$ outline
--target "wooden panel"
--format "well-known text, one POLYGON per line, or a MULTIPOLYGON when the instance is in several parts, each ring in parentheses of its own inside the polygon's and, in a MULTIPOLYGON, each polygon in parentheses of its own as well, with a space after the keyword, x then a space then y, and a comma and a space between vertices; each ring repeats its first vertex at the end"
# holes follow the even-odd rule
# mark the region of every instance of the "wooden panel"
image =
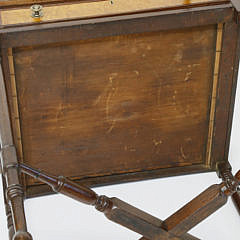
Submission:
MULTIPOLYGON (((174 0, 169 1, 161 0, 147 0, 149 1, 141 0, 111 0, 106 1, 101 1, 81 3, 59 5, 53 6, 45 6, 43 10, 44 15, 41 19, 42 22, 54 21, 66 19, 82 18, 91 17, 95 17, 120 14, 134 12, 162 9, 184 6, 188 5, 191 6, 206 4, 216 4, 216 0, 190 0, 192 1, 174 0)), ((1 17, 1 24, 4 25, 18 24, 29 23, 34 23, 35 20, 31 17, 31 12, 29 8, 27 8, 4 10, 0 11, 1 17)), ((229 1, 217 1, 223 3, 229 1)))
MULTIPOLYGON (((182 30, 120 36, 55 45, 13 49, 13 55, 19 103, 19 110, 22 134, 24 161, 34 166, 59 175, 63 175, 79 178, 86 176, 99 176, 164 168, 186 166, 205 163, 208 133, 209 109, 213 79, 215 53, 217 30, 216 26, 210 26, 182 30)), ((29 180, 29 184, 33 184, 33 180, 29 180)))

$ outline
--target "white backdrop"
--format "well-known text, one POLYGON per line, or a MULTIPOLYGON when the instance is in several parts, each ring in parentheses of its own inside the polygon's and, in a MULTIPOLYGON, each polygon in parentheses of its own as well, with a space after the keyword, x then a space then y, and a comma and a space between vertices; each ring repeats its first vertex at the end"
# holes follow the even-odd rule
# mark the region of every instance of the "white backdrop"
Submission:
MULTIPOLYGON (((92 207, 84 205, 75 201, 59 195, 55 195, 36 199, 25 200, 25 205, 29 230, 33 236, 34 240, 82 240, 94 240, 98 239, 111 240, 136 240, 141 236, 111 222, 105 218, 103 214, 98 212, 92 207)), ((202 174, 183 176, 152 180, 134 183, 124 184, 98 188, 94 189, 97 193, 120 198, 135 206, 140 208, 162 219, 166 218, 186 203, 212 184, 220 182, 215 173, 202 174)), ((240 218, 230 199, 227 204, 207 219, 192 230, 191 233, 204 240, 238 240, 240 237, 240 218)), ((240 138, 240 86, 237 92, 229 157, 233 168, 234 174, 240 167, 240 146, 239 142, 240 138)), ((7 227, 2 191, 0 189, 0 240, 8 240, 7 227)))

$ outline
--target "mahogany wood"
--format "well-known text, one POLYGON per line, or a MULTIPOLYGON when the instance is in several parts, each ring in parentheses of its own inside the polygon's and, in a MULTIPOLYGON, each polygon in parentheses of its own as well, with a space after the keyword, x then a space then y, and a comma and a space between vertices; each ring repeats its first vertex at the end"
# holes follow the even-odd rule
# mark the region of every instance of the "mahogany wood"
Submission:
POLYGON ((151 216, 131 206, 116 198, 110 198, 110 199, 105 196, 99 196, 89 188, 79 185, 61 176, 57 177, 48 174, 37 170, 23 164, 21 164, 20 167, 23 172, 44 182, 48 184, 52 187, 54 191, 61 193, 81 202, 91 205, 95 205, 96 209, 105 213, 106 217, 110 220, 130 229, 141 234, 146 237, 154 240, 159 238, 177 240, 182 238, 177 237, 168 233, 159 227, 149 223, 149 219, 151 216))
POLYGON ((236 177, 233 177, 232 172, 232 168, 229 162, 221 162, 223 163, 219 163, 217 167, 219 177, 223 179, 223 180, 226 184, 227 185, 230 192, 231 195, 232 193, 232 199, 239 214, 240 214, 240 198, 239 185, 240 175, 240 171, 237 172, 235 176, 236 177))
MULTIPOLYGON (((109 198, 105 196, 99 196, 93 191, 85 186, 79 185, 61 176, 60 177, 56 177, 32 168, 23 164, 19 165, 21 171, 50 185, 54 191, 59 192, 81 202, 92 205, 95 205, 96 209, 105 213, 105 215, 108 219, 128 228, 143 235, 147 239, 197 239, 189 235, 184 234, 221 207, 227 202, 227 197, 233 193, 236 193, 237 189, 233 190, 226 180, 222 183, 213 185, 206 190, 178 211, 164 221, 163 222, 140 210, 116 198, 109 198)), ((240 171, 236 174, 235 178, 239 186, 240 180, 240 171)))
POLYGON ((11 209, 9 204, 7 200, 6 193, 5 195, 7 187, 5 178, 2 174, 2 177, 3 191, 4 189, 3 194, 4 192, 3 197, 4 197, 5 209, 7 218, 7 222, 9 237, 10 240, 13 239, 14 234, 14 232, 15 234, 13 221, 11 209))
MULTIPOLYGON (((15 49, 13 55, 19 104, 21 132, 23 145, 24 161, 45 170, 70 177, 79 176, 89 177, 132 172, 139 172, 145 170, 202 164, 206 161, 205 152, 208 129, 209 100, 213 83, 212 72, 215 54, 216 25, 186 30, 128 35, 80 42, 73 44, 26 49, 15 49), (167 42, 171 47, 171 51, 164 46, 167 42), (111 55, 103 55, 111 48, 111 55), (196 49, 195 56, 191 52, 192 48, 196 49), (64 167, 67 158, 68 168, 64 167), (175 38, 178 38, 178 44, 175 44, 175 38), (38 88, 34 87, 38 80, 38 88), (43 71, 47 66, 49 71, 43 71), (56 62, 48 66, 49 62, 56 62), (58 158, 58 165, 54 164, 58 158)), ((34 179, 29 179, 27 184, 32 185, 34 179)))
MULTIPOLYGON (((233 17, 232 7, 220 4, 218 8, 196 9, 190 9, 194 15, 183 9, 174 21, 175 16, 169 11, 118 17, 109 19, 105 18, 94 20, 64 22, 60 24, 55 23, 13 28, 8 28, 1 30, 3 47, 9 48, 3 62, 8 61, 10 66, 4 68, 6 78, 11 74, 11 80, 6 82, 9 95, 9 100, 15 140, 17 144, 18 157, 24 161, 57 174, 61 174, 80 182, 98 185, 143 178, 193 172, 215 170, 214 163, 210 168, 208 159, 215 159, 208 148, 209 114, 213 81, 210 77, 215 64, 216 39, 218 35, 218 23, 231 21, 233 17), (153 56, 146 56, 146 64, 139 65, 139 70, 134 69, 130 63, 124 72, 128 72, 128 77, 132 82, 137 81, 138 73, 145 78, 142 86, 126 85, 127 89, 121 79, 127 79, 122 75, 117 77, 108 75, 109 79, 114 77, 112 88, 118 88, 118 92, 112 91, 103 74, 114 73, 114 65, 107 64, 112 61, 112 57, 103 61, 98 57, 116 43, 120 39, 125 44, 121 51, 122 58, 133 63, 137 60, 127 56, 134 41, 142 38, 146 39, 135 46, 140 56, 145 54, 141 44, 155 44, 153 40, 161 40, 161 36, 165 36, 166 42, 170 42, 174 45, 175 30, 184 24, 185 28, 177 32, 184 35, 181 43, 188 42, 189 50, 194 47, 188 35, 200 39, 196 33, 203 34, 206 42, 200 43, 198 51, 191 57, 187 53, 188 49, 182 49, 187 59, 179 65, 182 70, 198 80, 187 83, 200 91, 189 94, 186 84, 179 82, 179 87, 172 82, 172 90, 165 91, 166 85, 161 87, 165 94, 166 107, 161 108, 162 116, 171 114, 170 101, 171 91, 175 89, 178 93, 174 96, 180 104, 192 106, 188 118, 185 122, 183 113, 187 116, 187 109, 180 111, 179 118, 174 117, 178 124, 173 124, 172 133, 178 132, 179 137, 172 140, 173 134, 167 132, 167 128, 161 133, 159 126, 168 124, 169 120, 162 124, 158 123, 151 127, 150 115, 155 112, 158 106, 154 102, 157 97, 156 89, 159 88, 159 83, 152 83, 156 77, 153 73, 160 73, 163 69, 157 69, 157 56, 154 64, 147 66, 153 56), (83 83, 76 76, 81 76, 85 78, 86 88, 80 91, 82 96, 80 100, 77 91, 73 92, 70 85, 66 88, 52 76, 59 71, 56 65, 47 66, 47 62, 57 62, 53 59, 64 59, 68 56, 68 70, 62 72, 61 76, 72 77, 72 88, 83 83), (92 52, 88 70, 92 74, 88 74, 75 70, 83 68, 82 63, 87 56, 87 46, 99 48, 99 56, 92 52), (62 90, 55 94, 45 92, 45 84, 53 85, 55 81, 62 90), (135 146, 127 143, 132 140, 134 130, 140 134, 135 146), (187 72, 188 66, 187 62, 196 61, 196 70, 187 72), (109 106, 108 119, 103 116, 106 101, 109 100, 109 106), (197 65, 206 63, 206 57, 211 63, 207 71, 197 65), (48 96, 50 108, 38 103, 48 96), (69 169, 64 168, 65 154, 70 160, 69 169), (39 85, 38 92, 30 90, 36 82, 43 83, 39 85), (197 129, 192 125, 193 121, 200 126, 198 134, 192 132, 197 129), (124 106, 122 102, 127 97, 135 98, 124 106), (101 96, 102 98, 94 109, 91 104, 101 96), (132 127, 128 133, 129 138, 122 133, 125 128, 132 127), (71 109, 78 108, 77 115, 71 117, 71 109), (128 146, 121 146, 121 142, 114 141, 120 137, 128 146), (154 148, 151 155, 147 154, 151 142, 154 148), (145 87, 147 91, 141 95, 135 94, 145 87), (72 134, 78 135, 78 143, 70 142, 75 138, 72 134), (84 122, 91 123, 89 129, 83 128, 84 122), (54 125, 54 121, 62 122, 64 126, 54 125), (203 111, 197 111, 199 100, 203 111), (20 124, 16 121, 15 115, 20 115, 20 124), (89 96, 88 102, 83 99, 84 94, 89 96), (85 55, 81 48, 81 44, 86 47, 85 55), (18 100, 17 104, 12 97, 16 94, 18 100), (99 69, 107 69, 106 72, 99 73, 99 69), (91 111, 95 113, 96 119, 91 117, 91 111), (100 143, 98 149, 94 147, 96 142, 100 143), (52 137, 44 138, 52 131, 52 137), (41 69, 49 68, 48 74, 41 69), (14 78, 17 92, 13 92, 14 87, 14 78), (210 157, 206 158, 206 151, 209 151, 210 157), (98 81, 98 76, 102 76, 103 81, 98 81), (148 111, 143 107, 149 103, 148 111), (60 43, 58 36, 63 32, 60 43), (51 163, 45 163, 46 156, 51 163), (70 57, 72 52, 79 55, 70 57), (127 94, 119 96, 123 90, 127 94), (81 109, 77 102, 85 106, 81 109), (31 119, 31 111, 36 115, 31 119), (188 127, 184 131, 184 121, 188 127), (130 155, 131 161, 125 163, 130 155), (39 74, 32 74, 31 69, 39 74), (206 79, 204 84, 199 79, 206 79), (62 140, 57 136, 62 133, 62 140), (101 165, 105 165, 106 170, 102 169, 101 165), (52 58, 47 54, 50 50, 52 58), (35 101, 35 105, 27 104, 35 101), (59 111, 58 117, 53 116, 59 111), (116 85, 121 80, 122 85, 116 85), (79 117, 81 125, 77 124, 79 117), (20 138, 23 152, 19 143, 20 138), (68 116, 68 123, 64 120, 68 116), (59 164, 55 165, 56 158, 59 164), (15 106, 19 106, 16 112, 15 106), (124 114, 130 114, 127 118, 124 114)), ((28 178, 26 186, 29 196, 38 194, 47 188, 28 178)), ((185 79, 189 76, 176 72, 177 79, 185 79)), ((173 78, 166 68, 166 79, 173 78)), ((221 114, 227 118, 230 112, 226 111, 221 114)), ((64 61, 58 60, 59 65, 66 66, 64 61)), ((173 54, 181 49, 172 47, 173 54)), ((162 48, 156 44, 155 53, 162 48)), ((166 57, 162 57, 161 62, 167 62, 166 57)), ((230 90, 225 96, 230 98, 230 90)), ((166 52, 164 56, 173 57, 166 52)), ((124 66, 121 61, 117 63, 124 66)), ((225 84, 232 85, 229 81, 225 84)))
MULTIPOLYGON (((58 175, 65 175, 75 181, 89 185, 99 185, 171 175, 217 170, 219 162, 227 163, 239 57, 239 3, 235 1, 217 1, 196 6, 175 6, 157 11, 100 17, 57 19, 52 22, 29 23, 0 26, 0 38, 3 72, 0 77, 0 125, 2 156, 2 168, 6 197, 6 211, 9 218, 9 233, 12 238, 11 216, 14 224, 14 239, 32 239, 27 230, 23 204, 24 192, 29 196, 44 195, 50 191, 41 182, 20 176, 17 164, 25 162, 58 175)), ((52 184, 55 190, 88 204, 94 205, 110 219, 143 235, 145 239, 198 239, 185 233, 225 203, 228 195, 232 195, 239 209, 239 195, 236 191, 239 183, 232 175, 225 171, 224 175, 228 176, 221 185, 212 186, 176 213, 163 222, 117 199, 98 195, 87 187, 73 183, 68 179, 38 174, 41 180, 52 184)), ((30 1, 5 1, 0 8, 31 3, 30 1)))
POLYGON ((216 167, 217 162, 224 161, 224 159, 228 159, 229 144, 231 131, 228 124, 232 124, 231 123, 232 110, 229 109, 232 99, 231 96, 229 99, 229 94, 233 94, 234 97, 235 90, 232 88, 236 86, 236 74, 234 78, 234 71, 229 71, 226 69, 238 69, 239 55, 237 51, 239 44, 239 38, 238 40, 239 32, 239 26, 234 22, 230 22, 225 24, 224 29, 224 36, 222 46, 222 59, 220 64, 219 75, 219 81, 218 94, 217 98, 218 106, 216 110, 213 145, 212 154, 212 166, 216 167), (225 127, 226 127, 226 131, 220 131, 225 127), (225 141, 221 140, 225 139, 225 141))
POLYGON ((20 240, 24 235, 26 240, 28 239, 32 239, 31 235, 27 231, 26 221, 25 216, 23 202, 23 197, 24 193, 19 174, 17 166, 17 156, 15 148, 13 145, 12 133, 11 130, 8 110, 7 106, 7 102, 4 83, 3 79, 2 68, 0 67, 0 121, 1 143, 1 148, 2 170, 4 177, 4 184, 6 184, 5 188, 6 200, 8 204, 6 205, 9 218, 10 236, 12 235, 11 222, 11 217, 12 215, 14 225, 14 229, 15 233, 13 237, 14 240, 20 240), (9 205, 11 209, 11 214, 10 216, 9 209, 9 205))
POLYGON ((232 197, 234 203, 237 210, 240 216, 240 193, 238 192, 237 192, 233 194, 232 197))
POLYGON ((224 205, 227 201, 227 196, 221 192, 222 185, 217 185, 217 184, 210 187, 190 202, 163 222, 163 227, 170 232, 177 236, 180 236, 188 231, 209 216, 224 205))

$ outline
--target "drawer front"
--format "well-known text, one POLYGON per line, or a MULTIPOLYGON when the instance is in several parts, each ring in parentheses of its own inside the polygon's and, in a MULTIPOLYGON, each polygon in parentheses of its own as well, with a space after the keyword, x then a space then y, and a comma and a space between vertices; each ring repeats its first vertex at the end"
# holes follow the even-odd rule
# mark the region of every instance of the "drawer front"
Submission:
POLYGON ((37 22, 49 22, 58 21, 99 17, 113 15, 126 14, 140 12, 162 10, 178 8, 202 6, 203 5, 212 5, 221 4, 229 2, 225 0, 218 1, 212 0, 190 0, 192 1, 174 0, 169 1, 161 0, 150 0, 146 1, 142 0, 101 0, 103 1, 83 2, 79 2, 68 4, 60 4, 53 6, 43 5, 43 9, 42 11, 43 15, 40 19, 36 19, 32 18, 32 13, 29 7, 22 7, 15 9, 6 9, 0 11, 1 21, 1 25, 4 26, 22 24, 31 24, 37 22))

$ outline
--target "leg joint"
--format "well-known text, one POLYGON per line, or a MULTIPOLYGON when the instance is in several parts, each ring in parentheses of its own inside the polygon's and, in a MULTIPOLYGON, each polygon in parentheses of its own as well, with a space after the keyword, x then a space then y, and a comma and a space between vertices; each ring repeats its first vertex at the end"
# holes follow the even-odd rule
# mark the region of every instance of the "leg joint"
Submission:
POLYGON ((6 194, 7 200, 10 201, 14 198, 17 197, 23 197, 24 195, 24 191, 22 185, 18 184, 11 184, 11 185, 7 187, 6 194))

